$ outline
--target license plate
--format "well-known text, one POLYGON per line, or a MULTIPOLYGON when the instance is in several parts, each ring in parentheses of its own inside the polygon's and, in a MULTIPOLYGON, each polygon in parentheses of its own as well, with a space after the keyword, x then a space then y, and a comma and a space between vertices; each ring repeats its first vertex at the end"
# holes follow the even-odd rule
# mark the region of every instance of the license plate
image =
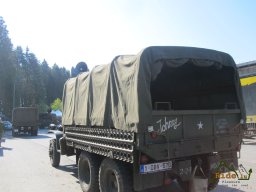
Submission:
POLYGON ((172 168, 172 161, 168 161, 166 162, 156 163, 150 164, 140 165, 140 173, 147 173, 158 172, 168 170, 172 168))

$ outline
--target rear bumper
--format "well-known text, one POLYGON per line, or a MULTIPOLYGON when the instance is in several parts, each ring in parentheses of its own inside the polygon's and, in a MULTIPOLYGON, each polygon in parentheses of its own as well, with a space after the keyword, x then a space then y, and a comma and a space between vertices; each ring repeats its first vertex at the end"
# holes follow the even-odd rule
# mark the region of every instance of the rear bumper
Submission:
POLYGON ((13 130, 14 133, 27 133, 33 131, 31 130, 36 130, 36 128, 32 126, 22 126, 18 127, 14 127, 13 130))
POLYGON ((170 170, 159 172, 144 174, 140 174, 138 169, 135 168, 134 173, 134 189, 139 191, 151 188, 158 187, 166 185, 166 180, 172 180, 169 184, 175 182, 188 181, 191 177, 192 171, 197 163, 199 157, 202 161, 202 167, 205 174, 207 176, 210 178, 210 174, 213 170, 213 172, 220 171, 219 167, 223 173, 230 170, 224 170, 220 167, 220 163, 224 162, 228 165, 233 165, 238 168, 238 160, 236 151, 226 151, 221 153, 211 154, 207 154, 197 155, 179 159, 170 159, 172 162, 172 167, 170 170))

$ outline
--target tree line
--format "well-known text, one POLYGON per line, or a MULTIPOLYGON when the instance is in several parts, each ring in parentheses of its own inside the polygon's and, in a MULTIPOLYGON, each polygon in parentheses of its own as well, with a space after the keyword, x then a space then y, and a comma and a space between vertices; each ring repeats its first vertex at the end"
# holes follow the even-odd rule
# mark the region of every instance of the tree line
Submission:
POLYGON ((23 107, 34 106, 38 107, 40 112, 46 112, 49 107, 54 101, 57 98, 61 98, 65 81, 70 77, 70 72, 66 69, 55 64, 51 68, 45 59, 41 62, 37 59, 36 55, 27 48, 24 51, 20 45, 14 48, 8 33, 7 27, 2 17, 0 15, 0 112, 10 117, 12 112, 13 107, 25 106, 23 107))

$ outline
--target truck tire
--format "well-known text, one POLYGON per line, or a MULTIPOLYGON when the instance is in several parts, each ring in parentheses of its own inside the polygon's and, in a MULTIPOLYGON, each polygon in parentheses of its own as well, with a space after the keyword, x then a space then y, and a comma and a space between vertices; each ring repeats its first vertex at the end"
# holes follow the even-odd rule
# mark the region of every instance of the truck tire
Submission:
POLYGON ((103 192, 129 192, 133 191, 132 188, 132 181, 131 174, 129 171, 128 166, 121 162, 112 160, 112 159, 107 158, 102 161, 100 168, 99 175, 100 191, 103 192))
POLYGON ((81 187, 83 192, 99 192, 99 177, 98 179, 99 168, 100 162, 97 156, 84 151, 80 154, 78 162, 78 176, 80 184, 81 187))
POLYGON ((54 167, 58 167, 60 162, 60 154, 57 150, 56 141, 56 139, 51 139, 50 141, 49 150, 49 154, 51 165, 54 167))
POLYGON ((38 134, 38 129, 32 129, 31 132, 32 137, 33 136, 37 136, 38 134))
POLYGON ((14 132, 14 130, 12 130, 12 136, 15 137, 17 136, 17 133, 14 132))

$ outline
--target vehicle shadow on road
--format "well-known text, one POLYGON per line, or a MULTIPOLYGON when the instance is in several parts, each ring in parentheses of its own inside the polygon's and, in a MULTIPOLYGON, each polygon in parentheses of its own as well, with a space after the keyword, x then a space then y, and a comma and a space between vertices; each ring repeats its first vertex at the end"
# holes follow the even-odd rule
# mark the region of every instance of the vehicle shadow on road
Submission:
POLYGON ((34 136, 27 135, 23 134, 25 135, 20 135, 15 137, 15 138, 18 137, 16 138, 29 139, 41 139, 52 138, 46 135, 42 135, 34 136))
POLYGON ((243 145, 256 145, 256 140, 255 142, 251 142, 243 143, 243 145))
POLYGON ((256 145, 256 139, 254 138, 249 139, 243 140, 243 143, 241 144, 246 145, 256 145))
POLYGON ((3 157, 4 155, 4 150, 12 150, 12 148, 4 147, 0 147, 0 157, 3 157))
MULTIPOLYGON (((59 167, 57 167, 57 169, 63 171, 68 172, 77 179, 78 179, 78 170, 76 164, 71 164, 69 165, 59 165, 59 167)), ((77 183, 79 183, 78 180, 77 183)))
POLYGON ((5 138, 8 139, 22 138, 23 139, 42 139, 51 138, 50 136, 38 134, 37 136, 32 136, 28 134, 21 134, 14 137, 12 135, 12 131, 6 131, 4 135, 5 138))

